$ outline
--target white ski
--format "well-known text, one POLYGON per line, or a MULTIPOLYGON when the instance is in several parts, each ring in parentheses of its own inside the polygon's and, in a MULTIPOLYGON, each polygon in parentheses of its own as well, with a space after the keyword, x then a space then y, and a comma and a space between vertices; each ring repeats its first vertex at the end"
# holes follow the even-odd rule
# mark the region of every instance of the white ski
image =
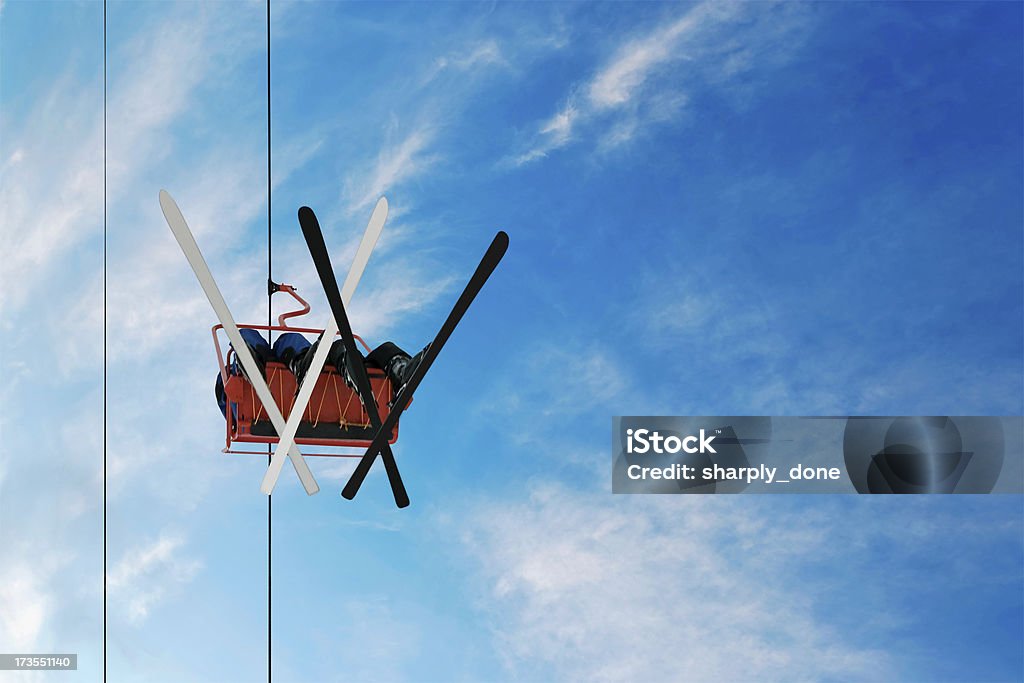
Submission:
MULTIPOLYGON (((293 444, 294 438, 313 391, 315 385, 325 364, 333 340, 338 331, 337 323, 332 315, 325 326, 325 332, 314 353, 311 365, 307 371, 284 429, 279 431, 279 443, 261 485, 261 490, 268 495, 273 491, 284 463, 285 455, 293 444)), ((349 303, 365 269, 366 265, 382 231, 388 212, 388 203, 385 197, 381 197, 377 203, 369 221, 341 291, 345 304, 349 303)))
MULTIPOLYGON (((259 399, 262 403, 278 434, 284 430, 285 421, 250 351, 243 338, 179 208, 171 196, 165 190, 161 190, 159 196, 160 205, 165 218, 223 327, 259 399)), ((297 447, 292 443, 288 452, 294 468, 308 495, 313 495, 319 491, 319 487, 297 447)))

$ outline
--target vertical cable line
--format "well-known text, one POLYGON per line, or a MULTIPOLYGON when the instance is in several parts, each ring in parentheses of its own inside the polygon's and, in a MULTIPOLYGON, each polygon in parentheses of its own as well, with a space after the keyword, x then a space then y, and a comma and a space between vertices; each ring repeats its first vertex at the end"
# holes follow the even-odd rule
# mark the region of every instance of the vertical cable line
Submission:
POLYGON ((103 531, 103 681, 107 679, 107 1, 103 0, 103 214, 104 218, 103 241, 103 446, 103 509, 102 513, 103 531))
MULTIPOLYGON (((267 142, 268 148, 267 163, 268 213, 267 240, 268 300, 268 327, 272 325, 272 290, 269 284, 272 280, 272 217, 271 114, 271 23, 270 0, 266 0, 267 47, 267 142)), ((271 643, 272 621, 272 593, 271 589, 272 567, 272 495, 267 496, 267 531, 268 535, 267 554, 267 575, 268 579, 267 594, 267 679, 271 683, 272 671, 271 667, 272 655, 271 643)), ((268 443, 268 468, 272 459, 273 450, 268 443)), ((272 342, 272 331, 268 330, 268 341, 272 342)))

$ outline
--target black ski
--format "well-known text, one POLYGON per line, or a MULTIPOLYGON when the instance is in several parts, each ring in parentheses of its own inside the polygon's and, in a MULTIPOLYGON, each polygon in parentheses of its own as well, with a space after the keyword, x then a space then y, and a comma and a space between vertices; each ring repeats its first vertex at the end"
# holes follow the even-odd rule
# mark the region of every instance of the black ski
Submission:
POLYGON ((374 438, 365 454, 361 459, 342 492, 342 496, 348 499, 354 498, 374 461, 378 452, 383 452, 387 467, 388 437, 424 376, 479 292, 506 252, 509 241, 508 235, 503 231, 499 231, 493 240, 469 282, 434 339, 421 359, 412 376, 399 393, 386 420, 378 429, 374 438))
MULTIPOLYGON (((346 349, 346 361, 357 387, 357 392, 369 417, 372 427, 381 435, 382 424, 364 364, 358 361, 361 357, 358 351, 319 224, 313 210, 306 206, 299 208, 298 215, 301 228, 346 349)), ((410 502, 385 433, 383 445, 379 446, 396 503, 399 508, 407 507, 410 502)), ((321 340, 321 342, 330 344, 330 340, 321 340)))

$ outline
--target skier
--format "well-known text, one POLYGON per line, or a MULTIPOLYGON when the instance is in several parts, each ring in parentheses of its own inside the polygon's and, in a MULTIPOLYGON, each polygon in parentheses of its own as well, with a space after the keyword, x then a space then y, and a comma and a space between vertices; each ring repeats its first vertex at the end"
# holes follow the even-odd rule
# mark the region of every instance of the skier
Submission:
MULTIPOLYGON (((382 344, 368 354, 365 358, 360 353, 358 360, 367 366, 381 369, 391 382, 394 395, 398 394, 411 377, 426 350, 426 347, 413 357, 394 343, 389 341, 382 344)), ((283 363, 292 371, 296 378, 297 385, 301 385, 312 361, 319 339, 311 345, 304 337, 295 333, 286 333, 279 338, 273 347, 278 360, 283 363)), ((355 366, 346 364, 346 349, 342 339, 334 340, 327 357, 327 364, 334 366, 349 387, 356 391, 356 385, 353 374, 355 366)))
MULTIPOLYGON (((300 386, 311 364, 319 339, 311 344, 303 335, 291 332, 280 335, 272 347, 260 333, 255 330, 242 328, 239 332, 250 350, 261 373, 266 378, 266 363, 275 360, 285 365, 296 376, 296 387, 300 386)), ((425 352, 426 347, 413 357, 392 342, 384 342, 365 357, 361 353, 358 360, 366 366, 382 370, 392 383, 393 399, 410 379, 425 352)), ((353 367, 346 364, 346 352, 344 342, 339 339, 334 341, 328 354, 326 364, 334 367, 351 389, 356 390, 356 384, 353 375, 353 367)), ((226 413, 227 401, 221 376, 218 372, 215 385, 215 394, 222 413, 226 413)), ((237 362, 231 367, 231 374, 240 374, 251 380, 237 362)))

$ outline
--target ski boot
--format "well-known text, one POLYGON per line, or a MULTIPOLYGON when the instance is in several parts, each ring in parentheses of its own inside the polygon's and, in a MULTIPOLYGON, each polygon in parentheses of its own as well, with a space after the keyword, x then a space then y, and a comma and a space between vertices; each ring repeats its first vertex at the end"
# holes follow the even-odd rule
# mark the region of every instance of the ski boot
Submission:
POLYGON ((382 369, 391 382, 394 396, 397 396, 412 377, 426 350, 426 347, 413 357, 392 342, 385 342, 379 346, 366 357, 368 362, 382 369))

